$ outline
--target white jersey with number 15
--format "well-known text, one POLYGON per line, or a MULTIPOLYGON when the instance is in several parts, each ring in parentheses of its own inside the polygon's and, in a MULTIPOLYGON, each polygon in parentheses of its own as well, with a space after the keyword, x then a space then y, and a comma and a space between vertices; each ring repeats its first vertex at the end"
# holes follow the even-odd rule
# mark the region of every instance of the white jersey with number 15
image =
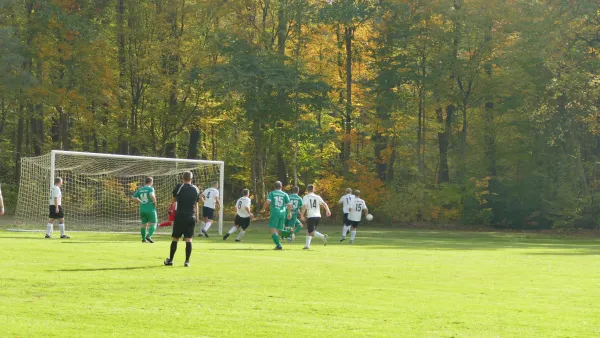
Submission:
POLYGON ((348 219, 352 221, 359 222, 361 221, 363 210, 367 208, 365 201, 359 198, 360 197, 355 197, 351 202, 351 211, 349 212, 348 219))

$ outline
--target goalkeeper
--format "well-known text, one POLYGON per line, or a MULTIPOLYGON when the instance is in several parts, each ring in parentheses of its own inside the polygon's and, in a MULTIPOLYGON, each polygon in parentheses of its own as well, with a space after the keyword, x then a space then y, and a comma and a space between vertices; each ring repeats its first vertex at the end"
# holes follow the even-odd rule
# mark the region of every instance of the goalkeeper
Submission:
POLYGON ((286 221, 284 229, 282 231, 282 237, 287 239, 289 243, 295 239, 295 235, 302 230, 303 226, 298 217, 299 212, 303 205, 303 199, 298 195, 299 189, 296 185, 292 189, 292 194, 289 195, 290 200, 292 207, 292 218, 286 221))
POLYGON ((168 213, 168 221, 164 222, 159 224, 158 227, 165 227, 172 226, 175 219, 176 213, 176 202, 174 202, 170 205, 168 213))

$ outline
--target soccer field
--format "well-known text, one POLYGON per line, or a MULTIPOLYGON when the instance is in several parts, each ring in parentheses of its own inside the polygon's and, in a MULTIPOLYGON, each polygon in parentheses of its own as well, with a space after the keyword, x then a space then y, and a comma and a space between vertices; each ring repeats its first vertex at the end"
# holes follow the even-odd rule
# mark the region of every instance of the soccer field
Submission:
POLYGON ((162 264, 169 251, 168 235, 155 235, 156 244, 143 244, 135 234, 71 233, 71 240, 43 239, 43 233, 17 233, 0 230, 0 337, 6 337, 341 337, 592 337, 600 335, 600 257, 599 240, 527 234, 481 233, 361 229, 354 245, 338 243, 338 226, 322 229, 330 233, 330 244, 324 247, 319 239, 313 239, 312 251, 303 251, 304 234, 291 244, 284 243, 284 251, 274 251, 265 224, 253 224, 242 243, 225 242, 217 235, 195 240, 190 269, 183 267, 185 246, 181 242, 172 268, 162 264))

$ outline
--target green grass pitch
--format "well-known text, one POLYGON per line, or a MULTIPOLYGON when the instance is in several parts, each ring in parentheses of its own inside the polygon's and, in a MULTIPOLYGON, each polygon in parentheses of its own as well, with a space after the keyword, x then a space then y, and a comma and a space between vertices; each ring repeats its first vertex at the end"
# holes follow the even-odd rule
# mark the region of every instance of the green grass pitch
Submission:
POLYGON ((528 234, 485 233, 360 229, 355 245, 337 243, 340 230, 338 226, 321 229, 330 234, 330 244, 324 247, 319 239, 313 239, 312 251, 303 251, 304 234, 291 244, 284 243, 284 251, 274 251, 265 224, 253 224, 243 243, 225 242, 216 234, 207 239, 195 238, 191 268, 183 268, 184 244, 180 243, 173 268, 161 264, 169 251, 168 235, 155 235, 156 244, 143 244, 137 235, 125 234, 73 233, 70 240, 45 240, 42 233, 17 233, 0 230, 0 337, 377 337, 600 337, 600 240, 528 234))

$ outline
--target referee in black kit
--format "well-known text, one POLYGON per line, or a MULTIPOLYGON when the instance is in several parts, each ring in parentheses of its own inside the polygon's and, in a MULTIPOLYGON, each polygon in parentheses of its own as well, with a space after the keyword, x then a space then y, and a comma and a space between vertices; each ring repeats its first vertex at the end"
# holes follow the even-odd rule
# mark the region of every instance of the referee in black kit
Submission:
POLYGON ((199 217, 199 211, 198 204, 200 197, 200 193, 197 187, 191 183, 193 176, 191 172, 187 171, 183 173, 183 183, 177 184, 173 191, 173 202, 176 202, 176 213, 172 233, 172 241, 170 249, 170 257, 165 260, 164 265, 172 266, 175 253, 177 249, 178 242, 183 234, 186 244, 186 260, 183 266, 188 267, 192 249, 192 238, 194 234, 194 229, 199 217))

